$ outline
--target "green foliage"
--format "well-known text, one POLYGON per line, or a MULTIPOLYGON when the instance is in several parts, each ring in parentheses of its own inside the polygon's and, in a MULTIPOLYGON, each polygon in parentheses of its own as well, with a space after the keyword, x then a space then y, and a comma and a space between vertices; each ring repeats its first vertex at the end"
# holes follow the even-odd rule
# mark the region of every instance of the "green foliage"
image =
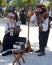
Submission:
MULTIPOLYGON (((15 5, 17 7, 23 6, 21 5, 27 6, 27 0, 11 0, 9 4, 11 5, 15 5)), ((36 5, 37 1, 38 0, 31 0, 31 5, 32 7, 36 5)))
POLYGON ((17 7, 17 0, 11 0, 9 3, 9 5, 15 5, 13 6, 17 7))
POLYGON ((23 5, 27 6, 27 0, 23 0, 23 5))
MULTIPOLYGON (((31 6, 36 5, 37 1, 38 0, 30 0, 31 2, 31 6)), ((22 0, 24 5, 28 6, 27 5, 27 0, 22 0)))
POLYGON ((21 5, 22 1, 23 0, 11 0, 9 3, 9 5, 13 5, 17 8, 21 5))
POLYGON ((7 4, 5 0, 0 0, 0 6, 6 6, 7 4))
POLYGON ((45 1, 45 6, 48 7, 49 7, 51 3, 52 2, 48 1, 46 3, 45 1))
POLYGON ((0 0, 0 7, 2 3, 2 0, 0 0))
POLYGON ((37 4, 37 0, 31 0, 31 5, 36 5, 37 4))
POLYGON ((31 3, 32 9, 35 9, 37 2, 37 0, 31 0, 31 3))

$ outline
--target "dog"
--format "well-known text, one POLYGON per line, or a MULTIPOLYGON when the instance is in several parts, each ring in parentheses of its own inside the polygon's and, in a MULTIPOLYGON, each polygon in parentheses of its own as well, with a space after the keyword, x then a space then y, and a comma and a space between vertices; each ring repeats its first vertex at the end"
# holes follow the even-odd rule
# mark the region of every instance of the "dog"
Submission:
POLYGON ((20 50, 13 50, 12 53, 15 58, 13 62, 13 65, 14 65, 17 61, 19 65, 21 65, 20 60, 19 62, 20 58, 24 61, 22 62, 25 63, 25 60, 23 56, 22 56, 24 52, 24 50, 18 51, 20 50), (16 56, 17 53, 18 56, 16 56))
POLYGON ((13 65, 14 65, 17 61, 19 65, 21 65, 20 60, 19 62, 20 58, 24 61, 22 62, 25 63, 25 60, 23 56, 21 56, 25 53, 29 53, 31 50, 30 42, 27 42, 26 47, 20 51, 21 50, 13 50, 12 53, 15 58, 13 62, 13 65), (16 56, 17 53, 18 56, 16 56))

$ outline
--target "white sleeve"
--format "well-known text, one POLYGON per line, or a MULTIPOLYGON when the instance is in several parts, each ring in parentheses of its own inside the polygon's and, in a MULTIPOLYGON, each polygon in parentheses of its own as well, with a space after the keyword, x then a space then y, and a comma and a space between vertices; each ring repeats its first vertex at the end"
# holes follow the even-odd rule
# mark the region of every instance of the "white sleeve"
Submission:
POLYGON ((35 12, 33 16, 32 17, 31 15, 30 22, 34 22, 32 21, 37 22, 37 20, 36 15, 35 12))
POLYGON ((49 18, 47 18, 46 20, 45 18, 43 25, 42 23, 43 29, 42 31, 47 31, 48 29, 49 18))
POLYGON ((31 16, 30 20, 31 24, 35 25, 36 27, 37 25, 37 19, 36 14, 35 12, 33 16, 31 16))
POLYGON ((49 15, 51 18, 51 11, 49 11, 49 15))

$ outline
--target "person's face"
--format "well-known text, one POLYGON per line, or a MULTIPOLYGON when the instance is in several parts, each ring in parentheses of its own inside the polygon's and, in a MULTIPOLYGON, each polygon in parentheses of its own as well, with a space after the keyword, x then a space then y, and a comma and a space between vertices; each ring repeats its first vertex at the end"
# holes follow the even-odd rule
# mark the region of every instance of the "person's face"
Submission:
POLYGON ((41 8, 37 8, 37 11, 40 12, 43 10, 41 8))
POLYGON ((9 17, 9 19, 12 23, 14 21, 14 17, 9 17))

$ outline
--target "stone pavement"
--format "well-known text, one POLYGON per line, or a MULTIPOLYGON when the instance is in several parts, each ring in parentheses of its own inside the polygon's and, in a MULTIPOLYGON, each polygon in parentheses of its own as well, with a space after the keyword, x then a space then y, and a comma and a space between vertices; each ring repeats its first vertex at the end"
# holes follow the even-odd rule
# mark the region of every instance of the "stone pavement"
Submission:
MULTIPOLYGON (((23 64, 22 60, 20 58, 20 61, 22 65, 52 65, 52 39, 51 41, 52 37, 51 39, 52 35, 52 28, 51 28, 49 37, 48 44, 46 50, 46 55, 41 57, 39 57, 38 58, 37 53, 34 52, 29 54, 30 55, 26 54, 22 55, 24 56, 26 62, 24 63, 26 64, 23 64)), ((31 45, 31 47, 35 50, 33 51, 37 50, 39 45, 38 44, 39 40, 38 42, 38 27, 32 26, 30 24, 30 33, 29 38, 31 45)), ((12 65, 12 63, 14 59, 13 55, 4 56, 4 58, 1 54, 0 52, 0 65, 12 65)), ((0 18, 0 38, 2 42, 4 34, 5 29, 5 25, 7 21, 8 20, 4 19, 0 18)), ((21 25, 22 30, 20 34, 20 36, 28 38, 27 35, 28 37, 28 31, 27 33, 28 29, 27 25, 21 25)), ((18 65, 18 64, 19 63, 15 64, 18 65)), ((1 50, 1 49, 0 48, 0 50, 1 50)))

